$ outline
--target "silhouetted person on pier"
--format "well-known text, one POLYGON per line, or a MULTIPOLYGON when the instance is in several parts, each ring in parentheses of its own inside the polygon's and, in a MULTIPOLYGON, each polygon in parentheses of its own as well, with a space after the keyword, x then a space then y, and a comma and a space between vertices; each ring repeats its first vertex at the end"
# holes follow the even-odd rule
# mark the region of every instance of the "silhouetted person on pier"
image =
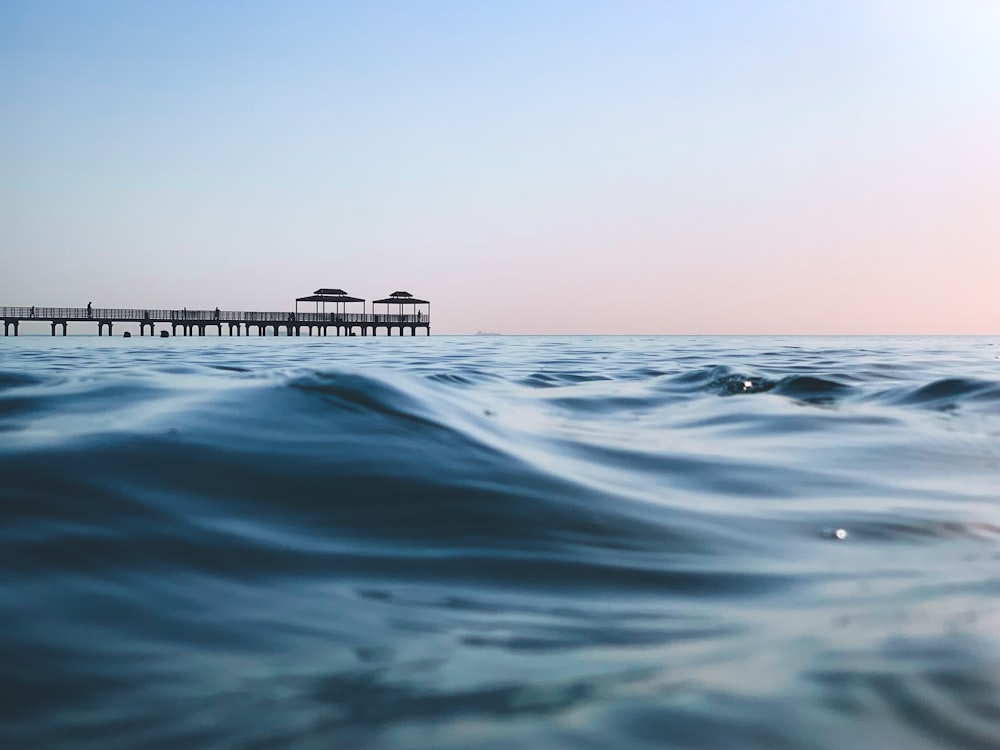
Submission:
POLYGON ((294 321, 295 319, 295 314, 293 313, 289 313, 288 316, 288 320, 290 321, 294 321))
POLYGON ((35 317, 35 306, 31 306, 30 311, 30 317, 35 317))
POLYGON ((92 317, 92 303, 88 301, 87 308, 87 317, 90 318, 92 317))
POLYGON ((187 317, 187 311, 186 307, 183 308, 182 316, 185 320, 187 317))
POLYGON ((214 317, 215 321, 220 319, 220 311, 219 307, 216 307, 214 313, 214 317))
POLYGON ((417 321, 420 322, 422 314, 422 312, 421 311, 417 311, 416 318, 417 316, 417 321))
POLYGON ((144 319, 149 320, 150 316, 149 311, 145 311, 144 314, 144 319))

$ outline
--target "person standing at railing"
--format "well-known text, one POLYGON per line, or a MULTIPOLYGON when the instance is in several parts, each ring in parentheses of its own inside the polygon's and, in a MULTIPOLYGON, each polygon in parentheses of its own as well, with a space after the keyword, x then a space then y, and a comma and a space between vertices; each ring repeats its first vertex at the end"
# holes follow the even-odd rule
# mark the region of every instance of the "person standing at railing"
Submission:
POLYGON ((87 308, 87 318, 91 318, 92 316, 92 302, 88 301, 87 308))
POLYGON ((220 310, 218 306, 217 306, 214 311, 214 317, 215 321, 220 319, 220 310))
POLYGON ((30 310, 30 314, 29 317, 34 318, 35 316, 35 306, 31 306, 30 310))

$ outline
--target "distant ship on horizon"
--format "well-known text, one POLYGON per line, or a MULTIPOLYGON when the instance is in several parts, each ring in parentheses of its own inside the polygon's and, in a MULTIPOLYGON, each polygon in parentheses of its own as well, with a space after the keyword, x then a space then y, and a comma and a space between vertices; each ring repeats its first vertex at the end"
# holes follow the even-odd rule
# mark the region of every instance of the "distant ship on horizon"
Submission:
POLYGON ((498 332, 478 330, 475 335, 480 336, 498 336, 503 335, 498 332))

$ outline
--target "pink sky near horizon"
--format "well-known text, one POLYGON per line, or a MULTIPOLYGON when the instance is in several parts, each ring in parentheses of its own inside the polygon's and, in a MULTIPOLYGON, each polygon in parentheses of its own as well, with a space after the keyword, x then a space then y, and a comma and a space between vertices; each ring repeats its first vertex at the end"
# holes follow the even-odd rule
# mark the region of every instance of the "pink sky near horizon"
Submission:
POLYGON ((180 2, 167 6, 96 2, 85 10, 63 2, 0 8, 0 94, 8 105, 0 134, 0 305, 78 305, 291 310, 295 297, 329 285, 372 300, 401 288, 432 301, 434 333, 937 334, 1000 334, 1000 22, 1000 5, 976 0, 896 2, 626 3, 515 2, 473 9, 457 2, 336 5, 302 0, 237 7, 180 2))

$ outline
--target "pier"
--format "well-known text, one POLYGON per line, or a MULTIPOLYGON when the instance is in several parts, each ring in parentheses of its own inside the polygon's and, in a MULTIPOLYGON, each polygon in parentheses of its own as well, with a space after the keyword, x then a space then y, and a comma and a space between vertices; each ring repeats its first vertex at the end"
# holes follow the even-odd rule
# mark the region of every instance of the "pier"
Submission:
POLYGON ((348 296, 340 290, 321 289, 312 295, 297 298, 295 311, 249 311, 166 309, 75 307, 0 307, 5 336, 18 336, 20 324, 26 322, 44 322, 50 325, 52 336, 67 335, 70 323, 96 324, 98 335, 113 335, 115 324, 138 324, 140 336, 156 334, 159 325, 160 335, 164 335, 205 336, 207 331, 216 332, 218 336, 280 335, 283 330, 287 336, 315 335, 320 336, 378 336, 380 329, 387 336, 417 335, 418 330, 430 335, 429 302, 415 298, 407 292, 395 292, 387 298, 372 302, 373 312, 347 312, 348 303, 365 303, 363 299, 348 296), (316 302, 316 312, 299 311, 299 302, 316 302), (375 305, 385 305, 385 312, 374 313, 375 305), (335 309, 329 312, 324 308, 331 303, 335 309))

